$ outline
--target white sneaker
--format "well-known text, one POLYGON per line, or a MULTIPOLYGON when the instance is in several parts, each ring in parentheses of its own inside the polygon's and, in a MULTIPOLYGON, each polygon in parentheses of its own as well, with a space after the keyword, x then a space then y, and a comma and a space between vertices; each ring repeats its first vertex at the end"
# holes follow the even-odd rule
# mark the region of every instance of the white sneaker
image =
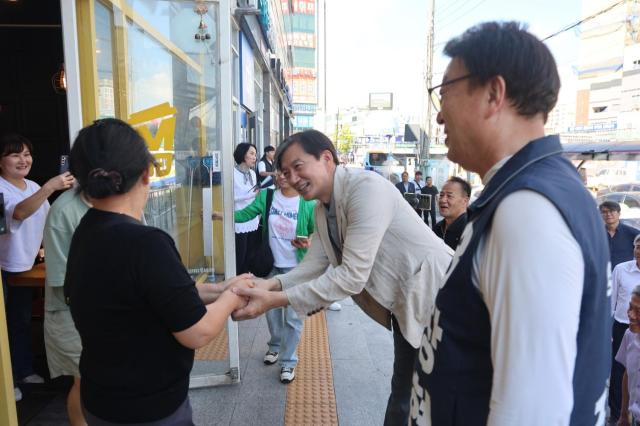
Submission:
POLYGON ((272 365, 276 363, 279 357, 279 356, 278 352, 275 352, 267 351, 265 355, 263 360, 264 364, 268 365, 272 365))
POLYGON ((16 402, 21 401, 21 400, 23 396, 21 391, 19 387, 14 387, 14 391, 15 399, 16 402))
POLYGON ((293 381, 295 377, 295 370, 296 369, 292 368, 283 367, 281 370, 280 377, 280 381, 285 384, 287 384, 293 381))
POLYGON ((21 380, 22 383, 31 384, 41 384, 45 383, 43 377, 39 376, 40 375, 34 373, 26 377, 21 380))
POLYGON ((339 311, 343 308, 342 307, 338 302, 334 302, 325 309, 327 309, 331 311, 339 311))

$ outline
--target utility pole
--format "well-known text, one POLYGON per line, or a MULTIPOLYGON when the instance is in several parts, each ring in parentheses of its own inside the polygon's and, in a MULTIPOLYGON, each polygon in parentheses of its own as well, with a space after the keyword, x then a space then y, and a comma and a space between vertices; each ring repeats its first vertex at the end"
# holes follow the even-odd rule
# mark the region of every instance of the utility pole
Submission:
POLYGON ((433 69, 434 45, 435 0, 430 0, 427 11, 428 17, 427 28, 425 69, 424 72, 425 83, 424 92, 425 90, 426 111, 420 131, 420 152, 421 168, 426 175, 429 175, 428 165, 429 155, 430 157, 429 148, 432 138, 432 104, 428 92, 428 88, 432 87, 433 69))

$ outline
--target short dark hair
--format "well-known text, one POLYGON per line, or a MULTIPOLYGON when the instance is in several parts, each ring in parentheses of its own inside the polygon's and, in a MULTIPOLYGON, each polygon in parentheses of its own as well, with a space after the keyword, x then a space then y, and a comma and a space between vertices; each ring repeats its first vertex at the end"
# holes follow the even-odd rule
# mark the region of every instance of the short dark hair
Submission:
POLYGON ((620 212, 621 208, 620 204, 614 201, 604 201, 604 202, 600 204, 599 209, 601 211, 606 208, 607 209, 613 211, 620 212))
POLYGON ((241 164, 243 162, 246 155, 250 148, 252 147, 257 150, 256 145, 244 142, 243 143, 239 143, 236 147, 233 154, 234 159, 237 165, 241 164))
POLYGON ((0 139, 0 156, 4 157, 11 154, 20 153, 24 150, 25 146, 33 154, 33 146, 29 139, 23 136, 16 133, 8 133, 3 135, 0 139))
POLYGON ((264 148, 264 152, 265 154, 269 152, 275 151, 275 148, 273 146, 269 145, 264 148))
POLYGON ((467 181, 461 178, 456 176, 451 176, 447 181, 447 182, 456 183, 460 185, 463 190, 470 199, 471 196, 471 190, 472 192, 471 185, 467 181))
POLYGON ((126 193, 131 189, 142 175, 155 161, 141 135, 126 122, 113 118, 98 120, 81 130, 76 138, 70 153, 70 170, 77 180, 82 191, 92 198, 101 199, 112 195, 126 193))
POLYGON ((428 176, 424 179, 432 179, 432 176, 428 176))
POLYGON ((560 81, 555 60, 547 46, 537 38, 526 30, 526 26, 516 22, 487 22, 470 28, 460 36, 447 42, 443 52, 449 57, 461 59, 472 77, 470 85, 483 85, 496 76, 500 76, 505 80, 507 97, 521 116, 531 117, 541 113, 546 123, 548 114, 556 104, 560 87, 560 81))
POLYGON ((289 148, 295 144, 299 144, 306 153, 312 155, 318 160, 325 150, 329 150, 333 158, 333 162, 337 165, 339 165, 339 159, 335 148, 330 139, 320 131, 311 129, 293 134, 284 140, 278 147, 276 151, 275 163, 276 169, 281 169, 281 160, 282 156, 289 148))
POLYGON ((421 171, 416 171, 415 173, 416 177, 418 175, 422 176, 423 175, 421 171))

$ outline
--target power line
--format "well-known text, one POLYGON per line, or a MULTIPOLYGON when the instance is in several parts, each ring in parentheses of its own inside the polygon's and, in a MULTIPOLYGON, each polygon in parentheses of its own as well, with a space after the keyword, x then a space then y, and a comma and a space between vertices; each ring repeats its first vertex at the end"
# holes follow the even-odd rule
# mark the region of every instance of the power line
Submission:
MULTIPOLYGON (((452 22, 456 21, 462 17, 465 16, 475 9, 481 4, 487 0, 480 0, 479 2, 473 5, 466 9, 459 9, 451 13, 444 17, 440 17, 438 20, 439 25, 445 26, 452 22)), ((472 2, 470 1, 463 5, 468 7, 472 2)))
POLYGON ((457 7, 450 7, 446 10, 438 11, 436 15, 436 19, 439 20, 445 20, 453 16, 460 11, 464 9, 464 8, 467 4, 467 2, 463 2, 458 4, 454 3, 452 4, 456 6, 457 7))
POLYGON ((456 5, 460 3, 461 1, 464 2, 464 0, 455 0, 451 2, 450 2, 445 6, 441 9, 437 9, 436 7, 436 14, 441 14, 452 10, 454 5, 456 5))
POLYGON ((452 19, 444 20, 447 22, 445 23, 441 23, 439 24, 445 26, 447 25, 458 20, 467 15, 476 9, 486 1, 487 0, 480 0, 479 2, 465 12, 460 15, 456 16, 452 19))
POLYGON ((608 12, 620 5, 626 2, 628 0, 622 0, 594 14, 587 17, 556 32, 542 39, 542 41, 545 41, 560 34, 576 27, 603 14, 608 12))

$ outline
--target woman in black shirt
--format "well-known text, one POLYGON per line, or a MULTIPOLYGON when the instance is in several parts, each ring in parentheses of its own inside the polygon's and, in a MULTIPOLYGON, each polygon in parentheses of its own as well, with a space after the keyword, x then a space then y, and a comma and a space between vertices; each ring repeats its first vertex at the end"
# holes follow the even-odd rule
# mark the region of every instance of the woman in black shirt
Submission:
POLYGON ((73 318, 82 340, 83 348, 80 362, 82 406, 88 423, 100 425, 131 423, 192 425, 191 410, 188 399, 189 374, 193 364, 194 350, 206 344, 219 334, 230 314, 246 302, 226 288, 237 286, 252 286, 249 275, 240 276, 218 285, 206 284, 195 285, 182 263, 172 238, 162 230, 144 225, 140 222, 149 191, 149 168, 154 161, 141 136, 125 122, 105 118, 81 130, 73 146, 71 167, 84 193, 91 199, 93 206, 82 219, 74 234, 69 253, 65 285, 73 318))

